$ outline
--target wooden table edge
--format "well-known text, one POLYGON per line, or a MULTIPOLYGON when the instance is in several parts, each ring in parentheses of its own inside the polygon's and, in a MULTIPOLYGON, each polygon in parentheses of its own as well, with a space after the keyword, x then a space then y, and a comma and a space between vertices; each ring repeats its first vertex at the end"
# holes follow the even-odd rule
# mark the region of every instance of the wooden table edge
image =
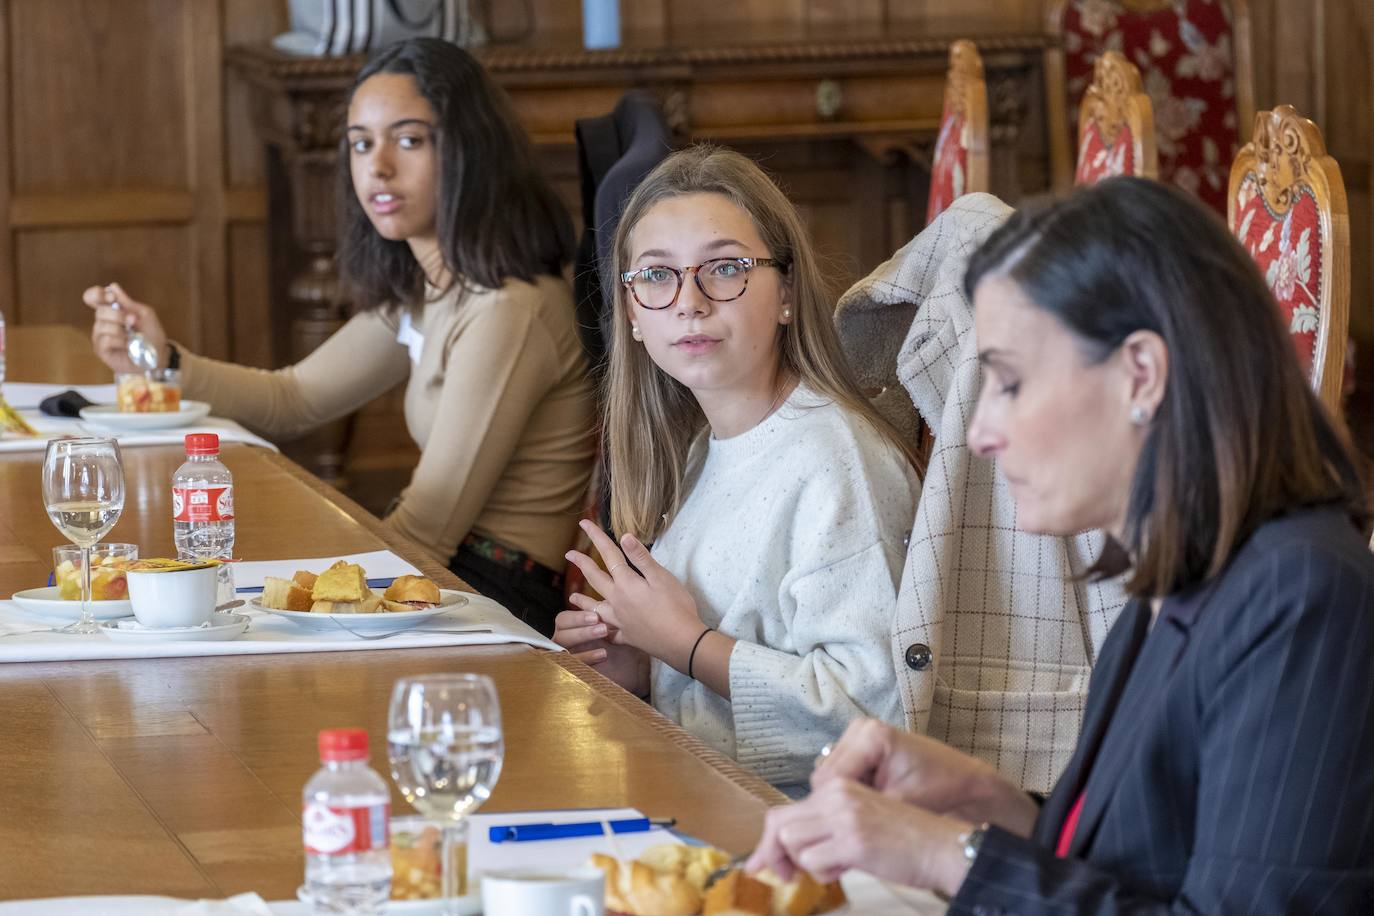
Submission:
MULTIPOLYGON (((678 747, 711 766, 739 788, 771 807, 789 802, 788 797, 731 758, 696 738, 656 710, 589 666, 565 652, 554 652, 528 647, 532 651, 584 682, 604 699, 616 705, 678 747)), ((471 592, 477 591, 436 561, 413 540, 387 527, 381 520, 344 494, 310 474, 290 459, 276 452, 265 450, 273 462, 341 510, 385 543, 391 549, 420 568, 426 575, 447 586, 471 592)))
POLYGON ((706 744, 666 717, 651 705, 634 696, 623 688, 567 652, 541 652, 545 658, 581 680, 602 697, 627 712, 666 740, 717 770, 732 783, 770 807, 788 803, 790 799, 760 777, 743 768, 738 762, 706 744))

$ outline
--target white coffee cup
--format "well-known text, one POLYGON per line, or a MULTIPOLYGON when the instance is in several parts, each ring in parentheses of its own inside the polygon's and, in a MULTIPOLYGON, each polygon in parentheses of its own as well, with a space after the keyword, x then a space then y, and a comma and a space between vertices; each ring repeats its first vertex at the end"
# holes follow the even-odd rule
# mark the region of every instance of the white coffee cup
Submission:
POLYGON ((217 583, 217 566, 207 566, 193 569, 155 570, 129 570, 126 575, 133 614, 141 625, 154 628, 195 627, 209 621, 216 605, 217 583))
POLYGON ((483 873, 480 881, 484 915, 489 916, 604 916, 605 876, 599 868, 583 867, 571 869, 545 868, 526 868, 498 870, 483 873))

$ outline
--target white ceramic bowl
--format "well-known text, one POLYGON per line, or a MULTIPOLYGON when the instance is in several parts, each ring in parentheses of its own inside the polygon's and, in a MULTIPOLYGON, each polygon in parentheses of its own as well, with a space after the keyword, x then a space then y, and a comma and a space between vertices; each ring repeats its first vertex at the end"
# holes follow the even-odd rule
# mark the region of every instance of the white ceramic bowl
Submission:
POLYGON ((202 568, 164 571, 154 570, 129 570, 126 574, 133 614, 140 624, 154 628, 198 626, 210 620, 217 599, 217 566, 207 566, 202 568))

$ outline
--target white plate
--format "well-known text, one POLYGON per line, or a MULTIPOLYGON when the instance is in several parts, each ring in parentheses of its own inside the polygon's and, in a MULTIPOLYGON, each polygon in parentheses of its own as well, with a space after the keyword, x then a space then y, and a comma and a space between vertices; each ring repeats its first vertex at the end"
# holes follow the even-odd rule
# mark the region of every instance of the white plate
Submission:
POLYGON ((260 596, 249 600, 249 608, 284 618, 310 630, 341 632, 341 627, 361 632, 372 632, 405 629, 426 621, 434 617, 467 604, 469 600, 464 593, 454 590, 440 589, 441 603, 435 607, 407 612, 387 612, 368 614, 327 614, 280 610, 266 607, 261 604, 260 596))
MULTIPOLYGON (((73 621, 79 620, 81 615, 81 601, 58 599, 59 589, 57 585, 23 590, 12 595, 12 600, 23 610, 52 620, 73 621)), ((133 612, 129 599, 94 601, 90 602, 93 618, 97 620, 110 620, 131 616, 133 612)))
MULTIPOLYGON (((427 900, 404 901, 390 900, 386 912, 389 916, 444 916, 445 911, 441 900, 436 898, 427 900)), ((471 894, 456 899, 456 912, 461 916, 481 916, 482 912, 481 894, 471 894)), ((297 899, 308 907, 312 903, 303 884, 297 891, 297 899)))
POLYGON ((100 626, 106 637, 119 641, 224 641, 236 639, 249 627, 250 619, 247 615, 221 612, 214 615, 208 626, 158 628, 146 627, 134 620, 107 621, 100 626))
POLYGON ((211 412, 208 403, 192 400, 182 400, 179 411, 163 412, 121 412, 115 405, 96 405, 80 409, 80 417, 89 423, 113 430, 146 430, 167 429, 187 426, 203 419, 211 412))

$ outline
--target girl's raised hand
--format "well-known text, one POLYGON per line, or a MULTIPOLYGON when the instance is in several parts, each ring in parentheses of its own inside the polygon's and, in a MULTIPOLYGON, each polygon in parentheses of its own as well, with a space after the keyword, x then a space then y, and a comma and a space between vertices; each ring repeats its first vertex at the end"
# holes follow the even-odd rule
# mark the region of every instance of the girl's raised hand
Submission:
POLYGON ((624 535, 619 545, 592 522, 584 520, 581 524, 606 565, 605 569, 592 558, 578 551, 570 551, 567 556, 582 572, 588 584, 605 598, 598 601, 583 595, 573 595, 573 602, 581 611, 593 613, 609 626, 608 635, 614 644, 632 646, 663 660, 679 670, 685 670, 692 646, 704 629, 695 601, 683 584, 657 562, 643 544, 631 534, 624 535))

